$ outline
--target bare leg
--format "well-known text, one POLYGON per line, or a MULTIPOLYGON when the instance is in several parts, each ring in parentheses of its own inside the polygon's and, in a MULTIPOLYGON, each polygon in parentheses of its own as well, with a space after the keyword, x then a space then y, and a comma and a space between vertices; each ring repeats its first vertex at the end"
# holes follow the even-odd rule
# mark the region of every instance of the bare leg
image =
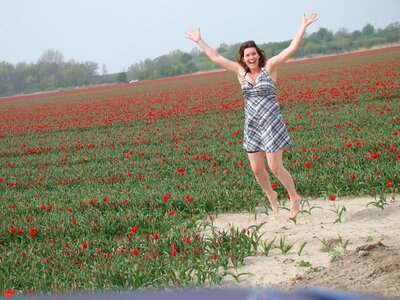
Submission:
POLYGON ((282 156, 283 150, 272 153, 268 153, 266 154, 269 166, 272 172, 280 181, 287 191, 290 197, 291 204, 291 208, 289 216, 291 218, 296 218, 296 217, 300 211, 300 205, 301 197, 296 191, 293 179, 290 173, 283 167, 282 160, 282 156))
POLYGON ((269 175, 266 169, 265 160, 265 152, 257 152, 255 153, 248 153, 249 158, 252 170, 258 182, 262 189, 266 194, 271 205, 274 213, 278 215, 279 205, 277 201, 278 195, 272 188, 270 181, 269 175))

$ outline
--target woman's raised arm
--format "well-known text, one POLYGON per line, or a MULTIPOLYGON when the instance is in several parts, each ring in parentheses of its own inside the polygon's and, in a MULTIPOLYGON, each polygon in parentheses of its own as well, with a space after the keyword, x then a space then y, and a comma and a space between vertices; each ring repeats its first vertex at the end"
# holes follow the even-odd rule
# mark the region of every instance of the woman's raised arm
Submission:
POLYGON ((267 65, 268 63, 270 69, 275 69, 280 66, 284 64, 287 60, 293 56, 299 47, 307 27, 318 19, 316 13, 312 13, 311 15, 307 17, 308 16, 304 15, 299 29, 297 33, 288 48, 285 49, 277 55, 271 58, 267 61, 267 65))
POLYGON ((226 70, 235 72, 236 74, 240 74, 241 68, 241 67, 238 63, 225 58, 219 54, 216 50, 211 47, 202 39, 199 27, 197 31, 192 28, 189 28, 186 32, 186 38, 187 38, 197 43, 199 46, 212 61, 217 64, 221 67, 226 70))

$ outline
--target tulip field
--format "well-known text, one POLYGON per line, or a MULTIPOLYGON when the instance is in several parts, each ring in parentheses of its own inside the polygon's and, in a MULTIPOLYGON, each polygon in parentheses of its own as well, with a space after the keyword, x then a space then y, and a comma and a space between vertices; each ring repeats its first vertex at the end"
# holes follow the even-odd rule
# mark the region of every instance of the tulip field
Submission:
MULTIPOLYGON (((257 255, 262 228, 257 227, 219 231, 213 229, 212 220, 218 213, 238 211, 251 212, 260 207, 271 213, 265 197, 251 171, 246 152, 242 149, 243 99, 238 81, 231 72, 215 72, 159 80, 70 91, 0 99, 0 293, 7 296, 18 295, 163 288, 218 284, 226 276, 235 276, 234 269, 242 264, 246 257, 257 255)), ((399 192, 400 182, 400 47, 290 62, 281 70, 277 91, 282 113, 293 143, 284 153, 284 165, 291 173, 303 199, 325 198, 329 201, 341 196, 380 195, 399 192)), ((289 206, 285 189, 272 175, 271 181, 282 206, 289 206)))

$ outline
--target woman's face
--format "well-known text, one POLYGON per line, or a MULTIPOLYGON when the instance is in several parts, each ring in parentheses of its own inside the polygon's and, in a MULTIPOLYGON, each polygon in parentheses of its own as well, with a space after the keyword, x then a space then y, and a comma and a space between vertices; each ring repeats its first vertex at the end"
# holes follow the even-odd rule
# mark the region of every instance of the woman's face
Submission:
POLYGON ((258 68, 259 64, 259 61, 260 57, 255 47, 250 47, 245 49, 244 50, 243 60, 250 69, 254 68, 258 68))

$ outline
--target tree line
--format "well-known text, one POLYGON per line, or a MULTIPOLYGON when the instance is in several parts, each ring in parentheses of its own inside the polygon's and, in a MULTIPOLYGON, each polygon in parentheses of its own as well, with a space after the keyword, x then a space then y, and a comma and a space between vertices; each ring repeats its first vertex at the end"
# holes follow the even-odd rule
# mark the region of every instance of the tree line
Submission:
POLYGON ((15 65, 4 61, 0 62, 0 96, 8 96, 23 93, 34 93, 34 92, 87 85, 91 84, 96 77, 98 68, 98 64, 92 61, 88 61, 80 63, 73 60, 65 61, 63 55, 60 51, 53 49, 47 49, 40 57, 36 63, 30 63, 22 62, 15 65))
MULTIPOLYGON (((339 53, 386 44, 400 43, 400 23, 396 22, 389 25, 384 29, 375 29, 373 25, 369 24, 365 25, 362 30, 357 30, 350 32, 345 28, 341 28, 335 33, 325 28, 321 28, 317 31, 304 37, 301 46, 296 53, 294 58, 318 55, 325 55, 339 53)), ((177 50, 152 60, 148 59, 132 65, 128 68, 127 75, 129 79, 143 80, 182 75, 215 69, 219 67, 208 59, 204 52, 195 47, 190 53, 187 53, 177 50)), ((267 57, 271 57, 279 53, 284 49, 289 46, 291 40, 279 42, 270 42, 257 45, 265 51, 267 57)), ((236 60, 237 52, 241 43, 230 44, 222 43, 216 50, 222 55, 229 59, 236 60)))
MULTIPOLYGON (((54 49, 48 49, 40 57, 36 63, 30 63, 22 62, 15 65, 4 61, 0 62, 0 97, 8 96, 17 94, 38 92, 42 91, 94 85, 126 82, 133 80, 145 80, 176 76, 211 70, 219 68, 196 46, 188 53, 178 50, 172 52, 153 59, 148 58, 129 67, 127 71, 109 75, 107 69, 103 64, 100 75, 98 63, 92 61, 80 62, 73 60, 65 61, 63 54, 59 51, 54 49)), ((339 53, 364 48, 370 48, 377 45, 396 43, 400 43, 400 22, 395 22, 382 29, 377 29, 371 24, 365 25, 362 30, 357 30, 350 32, 344 27, 334 33, 325 28, 321 28, 316 32, 305 36, 299 49, 294 57, 301 57, 339 53)), ((275 55, 290 45, 291 40, 258 44, 266 52, 267 58, 275 55)), ((235 60, 240 43, 230 44, 222 43, 216 50, 227 58, 235 60)))

